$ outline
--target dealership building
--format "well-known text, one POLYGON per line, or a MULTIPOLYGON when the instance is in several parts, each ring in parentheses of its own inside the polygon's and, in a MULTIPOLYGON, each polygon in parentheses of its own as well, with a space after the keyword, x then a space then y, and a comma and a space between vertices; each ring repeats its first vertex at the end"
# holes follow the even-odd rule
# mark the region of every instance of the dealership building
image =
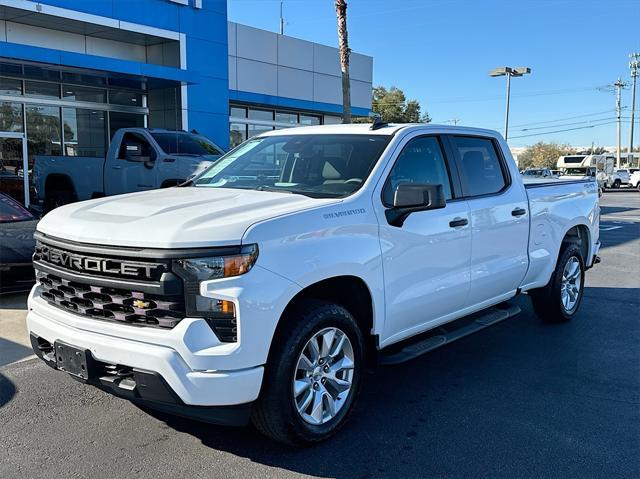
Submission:
MULTIPOLYGON (((0 183, 20 178, 23 190, 29 183, 29 172, 37 155, 96 157, 104 156, 111 136, 120 128, 133 126, 189 130, 197 130, 225 149, 266 130, 297 126, 339 122, 342 109, 341 76, 337 49, 227 21, 227 0, 0 0, 0 183)), ((350 59, 352 113, 364 116, 370 113, 373 58, 353 52, 350 59)))

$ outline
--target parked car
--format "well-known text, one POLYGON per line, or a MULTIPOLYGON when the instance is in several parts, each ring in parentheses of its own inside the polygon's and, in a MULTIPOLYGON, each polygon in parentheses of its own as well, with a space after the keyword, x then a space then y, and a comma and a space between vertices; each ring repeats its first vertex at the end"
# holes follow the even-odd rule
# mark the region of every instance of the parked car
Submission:
POLYGON ((631 187, 636 188, 640 190, 640 170, 636 170, 631 174, 630 178, 629 183, 631 187))
POLYGON ((182 131, 136 128, 123 128, 115 133, 109 146, 106 158, 66 156, 37 156, 34 168, 34 182, 36 186, 37 199, 46 211, 68 203, 99 197, 174 186, 184 181, 198 171, 204 169, 220 157, 223 150, 202 135, 182 131))
POLYGON ((549 168, 528 168, 521 174, 526 177, 543 178, 552 178, 556 177, 549 168))
POLYGON ((355 402, 367 367, 377 363, 398 364, 519 313, 518 306, 504 302, 527 291, 538 314, 546 321, 567 321, 577 316, 585 282, 585 271, 595 265, 600 244, 597 184, 592 178, 571 180, 522 179, 503 137, 489 130, 439 125, 388 125, 378 122, 370 125, 329 125, 272 131, 250 139, 181 187, 96 199, 55 209, 39 222, 34 260, 38 281, 29 298, 28 327, 35 353, 51 366, 116 395, 169 412, 224 424, 245 424, 250 420, 267 436, 289 444, 311 444, 330 437, 344 424, 355 402))
POLYGON ((565 173, 561 170, 550 170, 553 176, 559 177, 563 175, 565 173))
POLYGON ((606 181, 606 188, 613 188, 617 189, 624 185, 628 185, 630 178, 629 170, 625 169, 620 169, 609 175, 606 181))
POLYGON ((19 203, 7 195, 0 193, 0 293, 27 291, 31 288, 35 281, 34 272, 32 264, 32 256, 34 252, 35 244, 34 234, 37 222, 33 215, 19 203))

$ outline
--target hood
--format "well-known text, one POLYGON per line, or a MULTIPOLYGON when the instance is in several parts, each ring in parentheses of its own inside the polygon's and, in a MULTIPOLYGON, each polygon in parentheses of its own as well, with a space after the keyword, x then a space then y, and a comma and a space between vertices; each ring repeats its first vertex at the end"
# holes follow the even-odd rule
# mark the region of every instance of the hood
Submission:
POLYGON ((76 203, 57 208, 45 216, 38 225, 38 231, 54 237, 85 243, 118 246, 129 246, 151 248, 184 248, 235 245, 239 245, 247 228, 253 224, 273 217, 341 201, 337 199, 314 199, 295 194, 246 190, 200 187, 183 187, 162 189, 103 198, 76 203))

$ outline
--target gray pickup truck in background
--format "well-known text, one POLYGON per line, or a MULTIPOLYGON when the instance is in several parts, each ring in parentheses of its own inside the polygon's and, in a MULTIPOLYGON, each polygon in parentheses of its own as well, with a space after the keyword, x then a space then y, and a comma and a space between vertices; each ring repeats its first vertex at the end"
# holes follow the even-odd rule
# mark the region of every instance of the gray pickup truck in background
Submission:
POLYGON ((115 133, 109 146, 106 158, 95 157, 55 156, 37 156, 33 170, 33 177, 38 203, 45 212, 67 203, 105 196, 109 196, 172 186, 180 183, 210 165, 222 155, 223 150, 205 137, 199 134, 172 130, 135 128, 123 128, 115 133))

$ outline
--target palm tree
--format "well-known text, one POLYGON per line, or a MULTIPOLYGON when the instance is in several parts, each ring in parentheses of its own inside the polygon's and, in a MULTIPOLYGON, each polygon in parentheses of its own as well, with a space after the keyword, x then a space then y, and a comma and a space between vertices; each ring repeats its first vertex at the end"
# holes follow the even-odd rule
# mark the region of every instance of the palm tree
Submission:
POLYGON ((351 123, 351 105, 349 63, 350 50, 348 44, 347 19, 346 20, 347 5, 346 0, 335 0, 335 4, 337 19, 337 24, 342 81, 343 111, 343 123, 351 123))

